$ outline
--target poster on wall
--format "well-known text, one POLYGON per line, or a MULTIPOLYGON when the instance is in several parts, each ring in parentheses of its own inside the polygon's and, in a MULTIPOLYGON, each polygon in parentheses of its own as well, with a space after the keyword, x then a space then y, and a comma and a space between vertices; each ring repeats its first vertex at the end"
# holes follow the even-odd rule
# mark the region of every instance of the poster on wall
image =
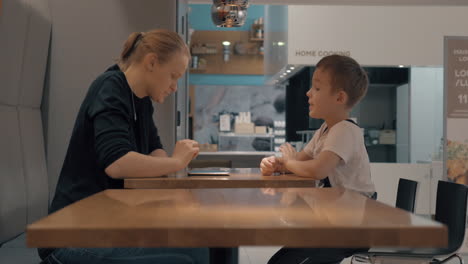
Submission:
MULTIPOLYGON (((445 102, 445 137, 447 141, 445 152, 445 159, 444 167, 448 180, 462 184, 468 184, 468 36, 466 37, 445 37, 444 44, 444 80, 445 102)), ((465 231, 465 237, 462 245, 458 252, 461 253, 468 253, 468 233, 465 231)))
POLYGON ((447 140, 445 158, 445 166, 448 180, 458 183, 464 184, 468 184, 468 37, 445 37, 444 48, 445 53, 444 68, 444 77, 446 110, 445 115, 446 124, 445 125, 446 130, 445 135, 447 140))

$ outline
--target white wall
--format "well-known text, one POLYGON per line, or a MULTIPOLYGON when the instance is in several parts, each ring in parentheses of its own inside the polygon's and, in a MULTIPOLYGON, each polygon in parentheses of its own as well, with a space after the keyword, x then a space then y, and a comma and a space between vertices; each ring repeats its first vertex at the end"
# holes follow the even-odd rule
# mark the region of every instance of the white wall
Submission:
POLYGON ((288 64, 298 64, 315 65, 322 56, 297 56, 296 51, 304 50, 309 51, 345 51, 362 64, 370 66, 391 65, 434 66, 443 64, 443 35, 468 35, 468 6, 453 6, 308 6, 289 6, 288 23, 289 33, 288 64))
POLYGON ((390 163, 371 163, 371 175, 375 185, 378 196, 378 200, 391 206, 395 206, 397 189, 399 178, 403 178, 416 181, 418 182, 418 190, 416 200, 415 213, 429 215, 434 205, 431 190, 432 187, 431 176, 432 171, 431 164, 412 164, 390 163))
MULTIPOLYGON (((54 192, 57 179, 60 172, 76 116, 80 105, 92 81, 118 58, 123 43, 131 32, 138 31, 145 31, 156 28, 176 29, 176 1, 170 0, 141 0, 137 1, 115 0, 82 0, 78 1, 70 0, 48 0, 53 24, 46 92, 43 102, 43 108, 46 122, 47 156, 51 196, 54 192)), ((171 97, 165 105, 161 105, 156 108, 157 124, 164 144, 167 138, 175 136, 175 128, 169 128, 173 122, 175 106, 171 97)))
POLYGON ((410 134, 410 158, 412 163, 423 161, 428 162, 432 160, 433 155, 437 153, 443 133, 443 69, 430 67, 412 67, 410 73, 411 78, 410 83, 410 99, 411 111, 410 134))

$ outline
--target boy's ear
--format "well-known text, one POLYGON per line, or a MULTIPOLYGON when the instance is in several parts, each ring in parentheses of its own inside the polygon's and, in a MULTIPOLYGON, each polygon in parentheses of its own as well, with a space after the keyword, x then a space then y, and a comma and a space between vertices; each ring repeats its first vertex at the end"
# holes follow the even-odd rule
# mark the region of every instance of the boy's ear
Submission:
POLYGON ((346 92, 344 91, 339 91, 337 95, 337 102, 340 104, 346 105, 344 104, 346 104, 348 100, 348 96, 346 92))

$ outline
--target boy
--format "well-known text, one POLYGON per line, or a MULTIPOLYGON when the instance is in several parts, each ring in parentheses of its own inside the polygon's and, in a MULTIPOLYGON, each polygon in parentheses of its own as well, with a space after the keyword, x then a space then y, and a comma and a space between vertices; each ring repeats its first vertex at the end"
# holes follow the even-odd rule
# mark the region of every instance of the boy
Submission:
MULTIPOLYGON (((375 188, 370 175, 370 168, 368 155, 364 143, 362 131, 352 120, 348 119, 351 108, 355 105, 365 96, 368 86, 368 77, 360 65, 352 58, 339 55, 331 55, 320 60, 316 67, 312 80, 312 87, 307 93, 309 105, 309 117, 325 120, 324 124, 317 130, 312 139, 301 152, 297 153, 291 145, 287 143, 280 147, 282 158, 268 157, 263 159, 260 165, 262 175, 270 175, 274 172, 281 171, 288 171, 300 176, 313 178, 322 181, 325 187, 342 187, 359 192, 369 197, 375 197, 375 188)), ((300 264, 339 263, 345 258, 366 249, 331 249, 283 248, 272 257, 268 264, 296 263, 300 264)))

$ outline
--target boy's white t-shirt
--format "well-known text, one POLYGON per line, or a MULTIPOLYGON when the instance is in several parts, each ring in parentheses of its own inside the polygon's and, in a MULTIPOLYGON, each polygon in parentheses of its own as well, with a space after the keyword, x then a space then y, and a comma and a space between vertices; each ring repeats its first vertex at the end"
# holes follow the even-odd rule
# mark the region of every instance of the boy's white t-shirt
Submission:
POLYGON ((338 165, 328 176, 331 186, 336 187, 342 187, 362 193, 368 196, 372 196, 375 191, 375 187, 372 181, 371 177, 369 159, 367 151, 365 147, 363 134, 361 128, 349 121, 343 120, 334 125, 331 129, 327 129, 326 122, 315 133, 311 140, 304 149, 304 152, 309 155, 312 159, 316 158, 321 151, 330 151, 342 158, 338 165))

